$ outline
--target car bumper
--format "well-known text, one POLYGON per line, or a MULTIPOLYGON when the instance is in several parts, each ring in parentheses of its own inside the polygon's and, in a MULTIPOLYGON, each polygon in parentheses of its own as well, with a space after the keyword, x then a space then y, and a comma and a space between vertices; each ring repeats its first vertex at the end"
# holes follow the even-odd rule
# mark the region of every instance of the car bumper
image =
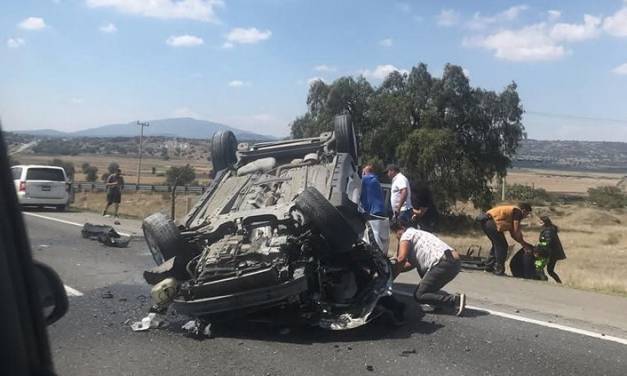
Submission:
POLYGON ((284 282, 278 285, 260 288, 246 291, 234 294, 224 295, 192 300, 175 299, 172 306, 177 312, 188 315, 198 317, 224 312, 235 311, 258 306, 268 307, 271 303, 279 303, 293 296, 296 296, 307 290, 307 282, 306 277, 302 276, 292 280, 284 282))
POLYGON ((20 205, 26 205, 24 206, 33 205, 65 205, 69 204, 69 197, 57 198, 34 198, 18 193, 18 201, 20 205))

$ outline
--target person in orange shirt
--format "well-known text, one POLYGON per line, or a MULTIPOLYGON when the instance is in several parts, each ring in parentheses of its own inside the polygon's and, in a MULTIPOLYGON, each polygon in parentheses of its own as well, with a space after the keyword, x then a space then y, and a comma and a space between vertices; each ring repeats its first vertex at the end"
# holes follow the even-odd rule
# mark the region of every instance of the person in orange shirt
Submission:
POLYGON ((507 257, 508 245, 504 233, 509 232, 511 237, 517 242, 521 244, 526 252, 533 252, 533 246, 525 241, 522 234, 520 222, 532 212, 532 208, 530 204, 526 203, 521 203, 518 205, 508 205, 498 206, 493 208, 479 216, 478 219, 484 232, 491 242, 492 246, 488 260, 486 263, 486 270, 500 276, 504 275, 504 265, 507 257))

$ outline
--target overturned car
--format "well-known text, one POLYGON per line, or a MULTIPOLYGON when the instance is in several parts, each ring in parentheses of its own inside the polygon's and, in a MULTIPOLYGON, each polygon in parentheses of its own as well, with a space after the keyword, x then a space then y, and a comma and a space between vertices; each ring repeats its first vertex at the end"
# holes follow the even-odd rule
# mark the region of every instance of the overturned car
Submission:
POLYGON ((357 143, 350 117, 342 114, 334 119, 334 131, 322 133, 319 137, 253 144, 238 144, 232 132, 215 133, 211 142, 211 158, 216 174, 214 180, 179 226, 163 214, 157 213, 146 218, 143 223, 145 239, 158 266, 144 273, 147 283, 158 284, 168 281, 169 292, 163 303, 169 304, 179 313, 209 320, 230 319, 274 308, 285 309, 309 323, 333 330, 349 329, 363 325, 377 316, 377 303, 380 298, 391 294, 392 272, 387 256, 389 226, 387 218, 367 216, 358 207, 361 183, 357 168, 357 143))

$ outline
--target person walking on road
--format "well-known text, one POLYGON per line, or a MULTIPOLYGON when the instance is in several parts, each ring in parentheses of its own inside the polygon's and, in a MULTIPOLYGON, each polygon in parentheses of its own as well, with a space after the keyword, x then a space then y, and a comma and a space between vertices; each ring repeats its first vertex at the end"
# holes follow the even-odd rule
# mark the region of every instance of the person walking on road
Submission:
POLYGON ((362 187, 360 200, 362 207, 367 213, 378 216, 385 216, 384 199, 383 193, 380 182, 375 174, 373 165, 367 163, 362 170, 362 187))
POLYGON ((548 252, 547 273, 558 283, 562 283, 559 275, 555 272, 555 268, 557 261, 567 259, 561 242, 558 235, 558 227, 552 223, 551 219, 547 216, 542 216, 540 219, 542 223, 542 227, 539 239, 538 249, 539 248, 548 252))
POLYGON ((484 232, 491 242, 492 246, 488 260, 486 264, 486 270, 500 276, 504 275, 504 266, 508 252, 508 244, 504 234, 507 230, 513 239, 520 244, 527 253, 533 252, 534 247, 524 240, 520 222, 532 212, 531 206, 527 203, 520 203, 518 206, 510 205, 497 206, 482 214, 477 217, 484 232))
POLYGON ((103 216, 107 216, 107 212, 109 208, 113 203, 114 207, 114 217, 118 219, 118 214, 119 206, 121 202, 121 193, 124 186, 124 180, 122 176, 122 171, 118 168, 116 172, 108 177, 106 181, 105 187, 107 191, 107 195, 106 197, 107 203, 103 212, 103 216))
POLYGON ((466 303, 466 294, 449 294, 440 290, 457 276, 461 269, 460 256, 454 249, 431 233, 411 227, 410 223, 399 218, 391 223, 391 229, 400 240, 395 263, 393 267, 395 277, 399 274, 416 268, 421 279, 414 293, 415 300, 420 304, 426 304, 438 308, 447 308, 454 309, 457 316, 463 315, 466 303))
POLYGON ((412 216, 411 191, 409 181, 400 171, 399 167, 395 165, 389 165, 386 170, 388 176, 391 180, 391 188, 390 197, 391 207, 393 214, 393 218, 398 218, 402 219, 406 222, 410 222, 412 216))

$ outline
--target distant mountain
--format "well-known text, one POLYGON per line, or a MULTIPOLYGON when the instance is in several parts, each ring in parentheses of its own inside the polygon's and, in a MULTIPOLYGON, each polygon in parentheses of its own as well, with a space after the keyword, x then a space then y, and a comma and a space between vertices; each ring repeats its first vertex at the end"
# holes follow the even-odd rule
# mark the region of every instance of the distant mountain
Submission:
POLYGON ((51 129, 40 129, 36 130, 32 130, 20 131, 21 130, 13 131, 10 132, 17 134, 36 136, 41 137, 67 137, 68 135, 67 133, 51 129))
MULTIPOLYGON (((168 119, 151 120, 149 127, 144 128, 144 136, 160 136, 203 139, 211 137, 214 133, 223 130, 231 130, 239 140, 250 140, 267 141, 277 139, 274 137, 246 131, 218 123, 190 118, 172 118, 168 119)), ((138 135, 139 131, 138 125, 134 122, 122 124, 113 124, 72 132, 62 132, 47 129, 23 131, 15 131, 15 133, 26 134, 44 137, 133 137, 138 135)))

